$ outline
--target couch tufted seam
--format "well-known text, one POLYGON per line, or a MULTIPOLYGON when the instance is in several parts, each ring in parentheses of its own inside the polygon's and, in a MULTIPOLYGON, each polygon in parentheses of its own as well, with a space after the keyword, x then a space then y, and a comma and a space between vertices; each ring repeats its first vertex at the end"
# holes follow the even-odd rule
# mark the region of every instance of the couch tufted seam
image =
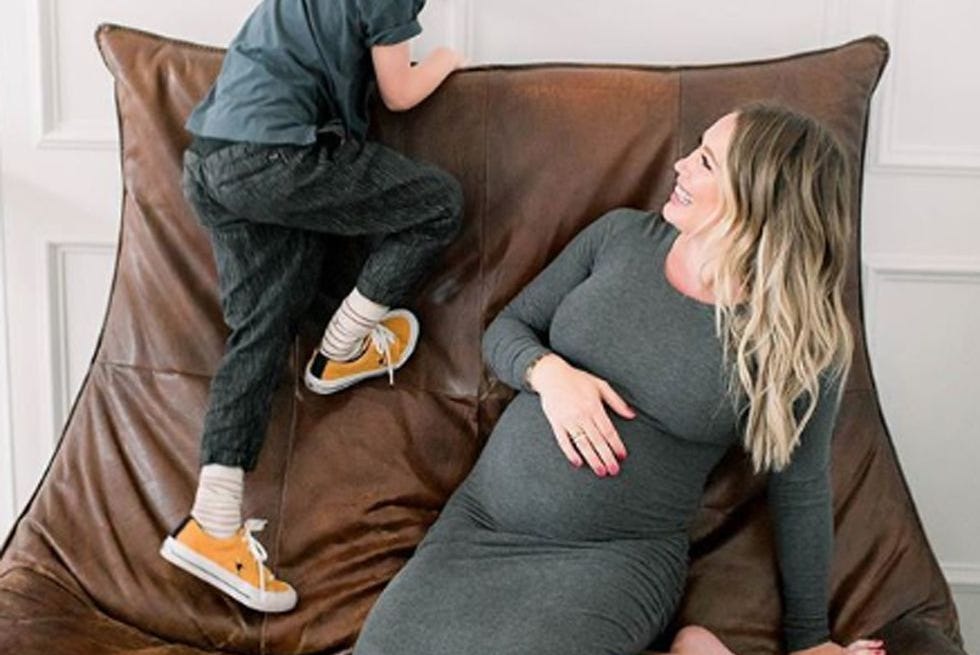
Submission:
MULTIPOLYGON (((93 367, 97 365, 106 368, 112 368, 124 370, 131 370, 153 374, 180 376, 209 380, 214 376, 175 369, 160 369, 146 366, 101 360, 92 362, 93 367)), ((436 395, 455 400, 480 400, 479 392, 458 394, 443 390, 427 388, 399 381, 395 386, 401 388, 436 395)), ((299 391, 298 382, 298 377, 294 375, 293 389, 299 391)))

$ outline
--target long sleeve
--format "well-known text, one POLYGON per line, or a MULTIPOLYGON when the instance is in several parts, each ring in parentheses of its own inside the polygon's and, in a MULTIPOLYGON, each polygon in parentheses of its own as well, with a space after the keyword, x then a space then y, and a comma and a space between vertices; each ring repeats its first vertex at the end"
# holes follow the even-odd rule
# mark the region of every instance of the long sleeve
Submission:
POLYGON ((487 328, 482 339, 482 350, 485 361, 499 379, 516 390, 533 391, 524 383, 524 372, 532 360, 539 355, 550 352, 547 335, 555 311, 567 293, 590 275, 595 259, 617 216, 623 214, 622 209, 608 212, 580 231, 550 263, 504 307, 487 328))
MULTIPOLYGON (((783 629, 788 652, 809 648, 830 639, 828 614, 830 569, 833 543, 833 514, 830 472, 831 441, 840 403, 839 392, 841 381, 824 374, 819 377, 820 387, 817 406, 801 437, 801 442, 792 454, 790 463, 780 472, 771 474, 768 483, 768 499, 773 518, 779 568, 782 581, 783 629)), ((805 405, 800 400, 793 406, 798 418, 805 409, 805 405)))

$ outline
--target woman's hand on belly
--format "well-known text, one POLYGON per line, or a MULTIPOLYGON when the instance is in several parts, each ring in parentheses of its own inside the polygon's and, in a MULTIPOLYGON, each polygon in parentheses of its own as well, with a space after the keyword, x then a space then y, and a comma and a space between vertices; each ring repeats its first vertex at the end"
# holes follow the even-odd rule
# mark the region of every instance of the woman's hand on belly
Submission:
POLYGON ((542 408, 560 447, 567 459, 577 467, 581 466, 583 457, 598 476, 616 475, 619 470, 617 459, 624 460, 627 454, 624 444, 603 406, 603 401, 624 418, 631 419, 637 415, 605 380, 572 366, 557 354, 551 353, 542 358, 532 369, 529 380, 533 389, 540 395, 542 408))

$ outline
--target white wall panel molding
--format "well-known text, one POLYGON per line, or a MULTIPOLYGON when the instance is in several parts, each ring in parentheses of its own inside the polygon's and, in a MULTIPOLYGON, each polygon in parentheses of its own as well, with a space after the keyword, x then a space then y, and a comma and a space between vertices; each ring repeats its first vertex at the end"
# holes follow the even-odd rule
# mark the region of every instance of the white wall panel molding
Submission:
MULTIPOLYGON (((8 354, 8 318, 6 296, 7 269, 5 253, 3 195, 3 186, 0 184, 0 543, 16 517, 16 473, 10 396, 11 392, 11 381, 8 354)), ((0 161, 4 153, 0 148, 0 161)))
POLYGON ((930 257, 914 255, 888 254, 872 254, 863 256, 865 295, 865 308, 871 310, 866 313, 869 338, 869 349, 873 350, 879 339, 877 322, 879 295, 882 284, 894 284, 922 283, 943 285, 950 284, 965 284, 980 285, 980 258, 948 257, 930 257))
POLYGON ((472 39, 472 10, 470 0, 428 0, 419 17, 423 30, 421 35, 412 41, 412 58, 420 61, 438 46, 448 46, 469 56, 472 39))
POLYGON ((954 593, 967 593, 980 596, 980 562, 949 562, 940 564, 945 577, 954 593))
MULTIPOLYGON (((915 26, 909 17, 912 9, 912 0, 886 0, 880 3, 880 26, 890 42, 891 59, 882 81, 881 99, 878 103, 878 126, 875 151, 871 163, 872 172, 887 173, 955 176, 980 176, 980 144, 966 144, 961 147, 928 144, 929 136, 925 134, 919 143, 905 142, 899 132, 900 113, 917 102, 932 104, 935 100, 915 91, 909 83, 908 76, 910 52, 909 33, 915 26)), ((971 75, 974 67, 971 59, 962 63, 961 75, 971 75)), ((930 5, 942 11, 952 11, 948 5, 930 5)), ((951 69, 946 75, 951 83, 957 72, 951 69)), ((956 60, 947 62, 951 67, 956 65, 956 60)))
POLYGON ((980 389, 973 372, 980 353, 974 338, 980 331, 980 257, 933 256, 877 253, 864 257, 869 352, 877 374, 879 397, 914 498, 946 578, 954 592, 980 609, 980 563, 974 556, 980 552, 980 523, 974 509, 980 490, 972 468, 959 463, 975 461, 978 432, 976 397, 980 389))
POLYGON ((949 562, 941 565, 945 577, 950 587, 959 616, 960 627, 965 643, 965 652, 975 653, 980 645, 980 630, 977 625, 978 610, 980 612, 980 562, 965 562, 957 563, 949 562))
MULTIPOLYGON (((113 115, 97 120, 77 118, 64 115, 62 97, 62 79, 59 31, 60 27, 59 10, 59 0, 34 0, 36 29, 37 59, 36 68, 39 87, 38 95, 40 107, 37 145, 43 149, 92 150, 115 150, 118 138, 113 115)), ((92 47, 96 48, 93 36, 92 47)))
POLYGON ((472 0, 456 0, 450 4, 452 29, 450 37, 452 47, 471 59, 470 64, 476 63, 472 61, 475 25, 472 0))
POLYGON ((955 281, 980 282, 980 258, 945 256, 927 256, 884 253, 868 254, 863 258, 866 266, 874 275, 900 277, 904 276, 921 277, 932 279, 939 278, 946 281, 955 281))
POLYGON ((115 259, 115 243, 91 243, 87 244, 48 242, 51 341, 52 419, 54 441, 52 450, 61 433, 71 407, 91 360, 108 298, 109 282, 115 259))
POLYGON ((844 0, 825 0, 822 33, 822 41, 828 46, 835 45, 852 38, 848 10, 848 2, 844 0))
POLYGON ((782 56, 839 43, 843 24, 849 13, 841 0, 824 0, 814 3, 791 4, 770 0, 754 0, 748 3, 698 3, 667 6, 642 0, 625 0, 604 4, 580 0, 522 3, 517 0, 499 0, 495 2, 471 2, 473 33, 470 43, 470 53, 476 64, 532 64, 565 62, 681 65, 715 63, 782 56))
MULTIPOLYGON (((869 353, 873 360, 878 360, 877 348, 881 341, 879 330, 879 317, 883 308, 881 304, 881 290, 884 285, 895 284, 968 285, 976 285, 980 295, 980 258, 956 257, 932 257, 913 255, 889 254, 872 254, 863 256, 863 276, 869 353)), ((976 547, 980 550, 980 541, 976 547)))

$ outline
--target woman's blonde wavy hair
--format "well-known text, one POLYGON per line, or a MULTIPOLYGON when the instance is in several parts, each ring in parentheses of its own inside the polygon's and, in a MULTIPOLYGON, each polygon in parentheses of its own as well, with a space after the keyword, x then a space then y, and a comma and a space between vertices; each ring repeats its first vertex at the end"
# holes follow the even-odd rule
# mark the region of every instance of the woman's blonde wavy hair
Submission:
POLYGON ((740 419, 744 419, 744 448, 750 455, 755 472, 785 468, 803 430, 816 408, 821 377, 828 383, 827 373, 839 377, 841 390, 850 368, 853 346, 852 331, 844 310, 843 292, 852 226, 854 174, 846 151, 830 131, 811 118, 777 105, 753 104, 736 109, 736 124, 721 177, 722 211, 707 227, 707 244, 716 264, 701 281, 713 289, 716 297, 715 330, 722 342, 726 368, 733 357, 727 392, 740 419), (801 397, 810 400, 798 421, 793 406, 801 397))

